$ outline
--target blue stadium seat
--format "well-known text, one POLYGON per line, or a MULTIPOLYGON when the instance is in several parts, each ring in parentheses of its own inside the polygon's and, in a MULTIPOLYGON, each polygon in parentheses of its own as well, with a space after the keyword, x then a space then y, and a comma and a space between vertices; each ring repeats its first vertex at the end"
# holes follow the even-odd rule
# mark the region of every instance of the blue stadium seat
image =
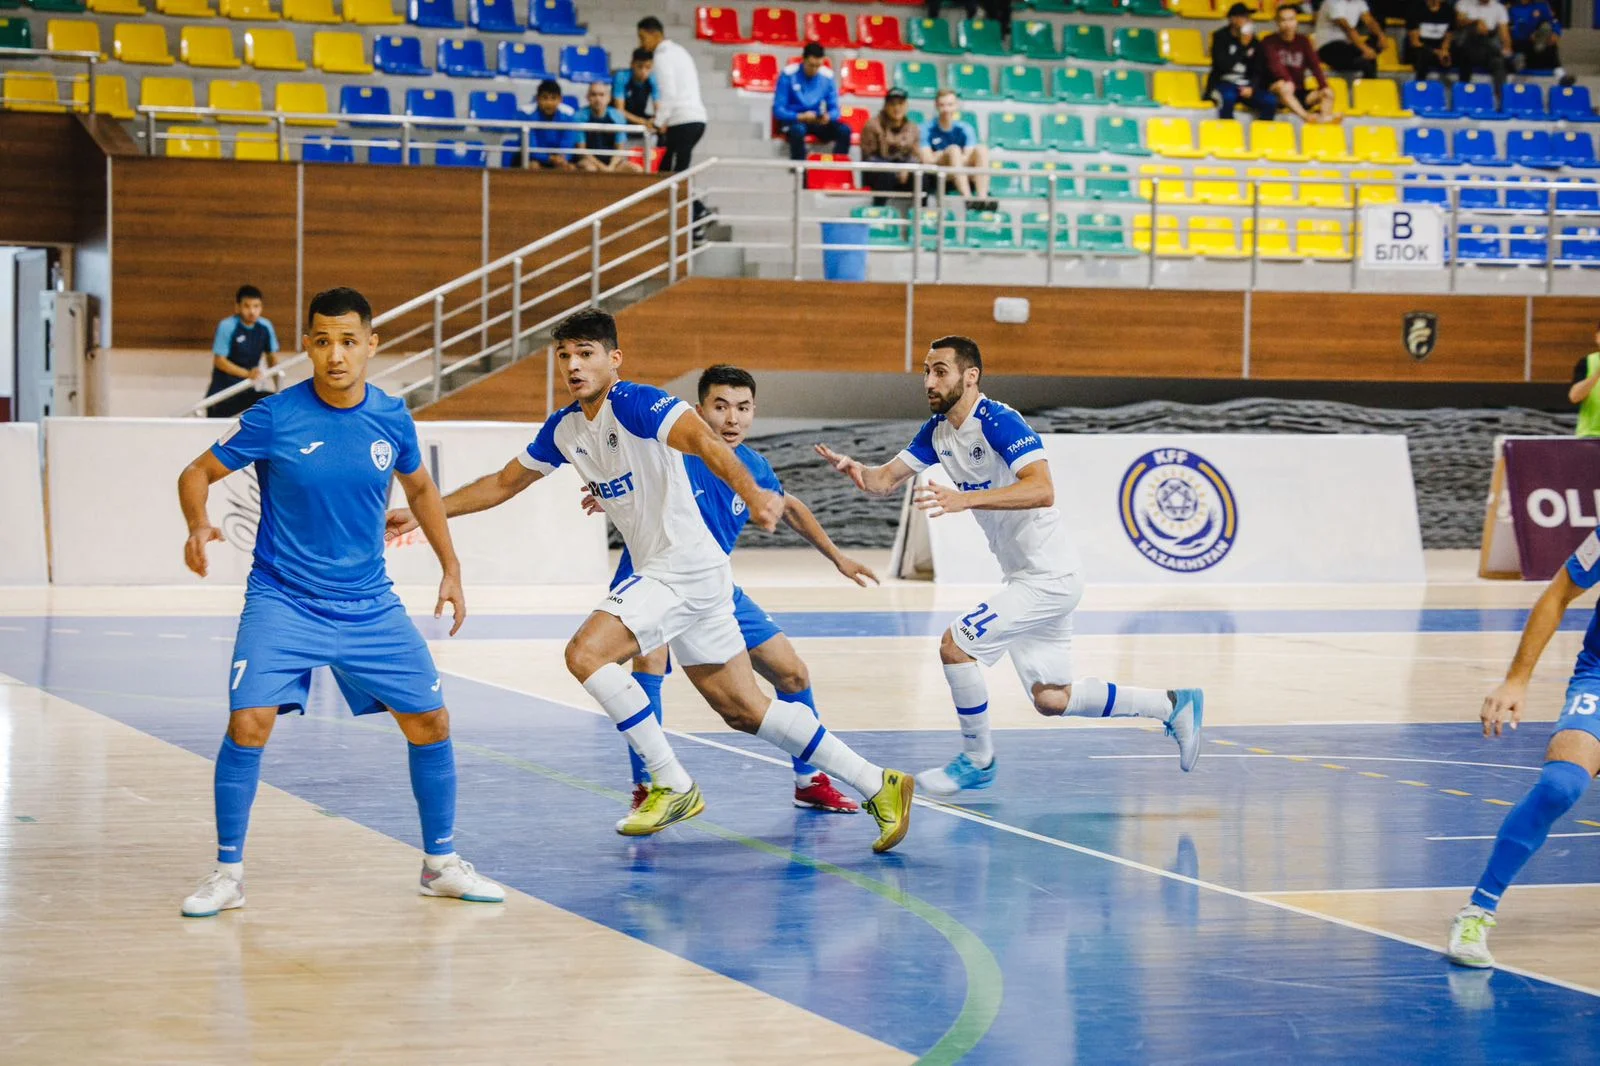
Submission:
POLYGON ((1565 227, 1560 245, 1560 259, 1567 261, 1600 263, 1600 227, 1565 227))
POLYGON ((492 78, 496 73, 488 68, 484 42, 477 38, 445 38, 438 41, 437 56, 437 69, 448 76, 467 78, 492 78))
POLYGON ((1493 225, 1472 224, 1461 226, 1458 232, 1458 260, 1497 260, 1502 259, 1500 232, 1498 227, 1493 225))
POLYGON ((1543 92, 1539 86, 1528 83, 1507 83, 1502 92, 1501 109, 1506 118, 1528 121, 1543 121, 1547 118, 1543 92))
POLYGON ((1552 118, 1570 121, 1587 122, 1600 121, 1600 116, 1593 110, 1589 89, 1585 86, 1577 85, 1566 87, 1556 87, 1551 90, 1549 102, 1549 111, 1552 118))
POLYGON ((1547 239, 1547 231, 1544 226, 1526 225, 1517 225, 1510 228, 1510 238, 1508 242, 1508 258, 1516 261, 1544 263, 1549 256, 1549 247, 1547 239))
POLYGON ((1507 166, 1507 162, 1499 156, 1493 131, 1474 128, 1462 128, 1455 131, 1453 144, 1456 161, 1462 165, 1477 166, 1507 166))
POLYGON ((1500 210, 1502 205, 1500 188, 1490 187, 1475 183, 1493 180, 1479 176, 1468 176, 1459 189, 1459 206, 1463 211, 1500 210))
POLYGON ((1403 86, 1403 107, 1415 113, 1417 117, 1426 119, 1458 117, 1449 102, 1448 90, 1442 81, 1408 81, 1403 86))
POLYGON ((1505 206, 1507 210, 1528 214, 1547 214, 1550 207, 1551 194, 1548 188, 1548 179, 1537 177, 1515 179, 1519 184, 1505 191, 1505 206))
POLYGON ((1586 132, 1577 132, 1569 130, 1551 135, 1551 156, 1562 165, 1569 168, 1586 169, 1600 169, 1600 162, 1597 162, 1594 143, 1590 134, 1586 132))
MULTIPOLYGON (((367 86, 347 85, 340 88, 339 109, 342 114, 351 116, 368 115, 388 117, 393 114, 389 89, 382 86, 367 86)), ((351 126, 377 127, 394 126, 393 122, 375 122, 352 122, 351 126)))
MULTIPOLYGON (((1404 185, 1402 198, 1405 203, 1423 203, 1449 206, 1449 190, 1442 184, 1404 185)), ((1442 182, 1445 176, 1434 173, 1407 173, 1404 178, 1408 181, 1416 181, 1430 179, 1442 182)))
POLYGON ((1556 211, 1565 213, 1582 212, 1592 212, 1600 214, 1600 188, 1593 179, 1562 179, 1566 181, 1579 181, 1591 188, 1579 189, 1563 189, 1556 193, 1556 211))
MULTIPOLYGON (((402 152, 401 143, 396 140, 369 146, 367 160, 369 164, 380 165, 399 165, 402 161, 402 152)), ((422 150, 414 145, 410 150, 409 157, 410 164, 416 166, 422 165, 422 150)))
POLYGON ((419 37, 379 36, 374 44, 373 61, 378 70, 387 74, 401 76, 420 76, 429 75, 433 72, 423 61, 422 43, 419 37))
MULTIPOLYGON (((414 88, 407 90, 405 99, 407 116, 452 119, 456 117, 455 97, 450 90, 438 90, 414 88)), ((425 128, 431 130, 460 130, 461 126, 431 125, 425 128)))
POLYGON ((315 135, 306 138, 301 147, 301 160, 306 163, 339 163, 350 164, 355 162, 354 150, 348 138, 340 136, 315 135))
POLYGON ((524 28, 517 18, 515 0, 468 0, 468 15, 469 23, 480 32, 499 33, 522 33, 524 28))
POLYGON ((463 24, 455 17, 453 0, 408 0, 407 11, 407 21, 414 25, 421 27, 445 29, 460 29, 463 24))
POLYGON ((1404 130, 1403 143, 1404 154, 1413 158, 1420 164, 1429 165, 1455 165, 1459 162, 1449 147, 1446 132, 1439 127, 1411 127, 1404 130))
POLYGON ((582 36, 587 32, 587 27, 577 21, 577 14, 572 0, 529 0, 529 27, 542 34, 557 35, 582 36))
POLYGON ((544 50, 540 45, 520 42, 502 41, 498 43, 498 73, 509 78, 543 80, 551 75, 546 65, 544 50))
POLYGON ((1562 165, 1561 160, 1554 157, 1550 134, 1543 130, 1514 130, 1507 133, 1505 155, 1509 163, 1535 168, 1559 169, 1562 165))
POLYGON ((1492 120, 1505 117, 1496 106, 1493 87, 1489 82, 1472 82, 1470 83, 1459 83, 1454 87, 1453 102, 1456 112, 1462 117, 1492 120))
POLYGON ((473 91, 469 97, 468 115, 472 120, 517 121, 519 117, 517 100, 514 93, 507 91, 473 91))
POLYGON ((447 140, 438 141, 435 147, 435 164, 439 166, 482 168, 487 166, 487 152, 484 143, 480 141, 447 140))
POLYGON ((580 83, 601 82, 610 83, 612 78, 608 56, 605 50, 597 46, 569 45, 560 50, 559 68, 560 76, 563 80, 580 83))

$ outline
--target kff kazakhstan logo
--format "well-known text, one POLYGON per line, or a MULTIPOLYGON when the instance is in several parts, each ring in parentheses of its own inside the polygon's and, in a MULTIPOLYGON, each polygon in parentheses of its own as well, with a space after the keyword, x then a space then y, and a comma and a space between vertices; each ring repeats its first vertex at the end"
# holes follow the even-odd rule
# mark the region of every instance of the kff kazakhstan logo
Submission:
POLYGON ((1124 529, 1137 550, 1156 565, 1179 573, 1196 572, 1210 568, 1225 557, 1235 543, 1238 519, 1237 505, 1229 485, 1214 466, 1198 455, 1179 449, 1156 449, 1138 458, 1123 476, 1119 494, 1119 508, 1124 529))

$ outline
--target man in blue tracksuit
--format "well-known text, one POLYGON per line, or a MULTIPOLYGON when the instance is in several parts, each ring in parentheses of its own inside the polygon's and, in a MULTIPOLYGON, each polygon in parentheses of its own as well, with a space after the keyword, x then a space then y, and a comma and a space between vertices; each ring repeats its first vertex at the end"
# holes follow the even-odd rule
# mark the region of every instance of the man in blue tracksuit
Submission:
POLYGON ((789 65, 778 78, 773 105, 773 115, 777 125, 787 137, 791 159, 802 160, 806 158, 806 142, 808 134, 832 143, 834 155, 848 157, 853 133, 839 118, 840 107, 836 82, 832 71, 825 66, 825 50, 819 43, 811 42, 804 47, 801 63, 789 65))

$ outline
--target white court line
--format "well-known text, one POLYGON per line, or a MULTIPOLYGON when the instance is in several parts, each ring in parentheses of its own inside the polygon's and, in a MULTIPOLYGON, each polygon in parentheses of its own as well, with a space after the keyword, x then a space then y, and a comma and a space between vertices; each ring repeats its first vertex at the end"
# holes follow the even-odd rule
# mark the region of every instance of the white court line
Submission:
POLYGON ((103 632, 102 635, 112 637, 130 637, 134 635, 131 631, 108 630, 103 632))
MULTIPOLYGON (((1254 753, 1224 753, 1207 751, 1203 756, 1208 759, 1219 758, 1276 760, 1280 759, 1313 760, 1336 760, 1346 762, 1390 762, 1420 764, 1465 766, 1541 772, 1542 767, 1469 761, 1402 757, 1370 757, 1323 754, 1277 753, 1264 754, 1254 753)), ((1086 756, 1092 760, 1127 760, 1170 759, 1170 755, 1114 754, 1086 756)))
MULTIPOLYGON (((1254 894, 1262 897, 1316 895, 1367 894, 1446 891, 1464 893, 1471 893, 1477 886, 1415 886, 1390 888, 1378 887, 1323 889, 1304 889, 1263 891, 1254 894)), ((1554 883, 1519 883, 1515 885, 1519 892, 1526 890, 1585 888, 1600 888, 1600 882, 1554 883)))
POLYGON ((78 634, 82 631, 76 628, 60 627, 51 627, 50 632, 54 634, 63 634, 74 635, 78 634))
MULTIPOLYGON (((914 802, 919 806, 1012 835, 1234 898, 1267 906, 1418 948, 1443 959, 1443 951, 1438 945, 1305 908, 1259 893, 1254 893, 1180 874, 1131 859, 1037 833, 990 818, 917 797, 914 802)), ((522 696, 530 696, 566 708, 609 719, 602 709, 575 705, 534 692, 497 682, 480 680, 460 671, 446 670, 448 674, 522 696)), ((670 736, 787 768, 789 761, 691 734, 665 729, 670 736)), ((1497 965, 1496 969, 1572 991, 1600 998, 1600 990, 1533 971, 1504 965, 1497 965)))
MULTIPOLYGON (((1497 835, 1485 835, 1430 836, 1423 838, 1428 841, 1481 841, 1496 840, 1497 835)), ((1600 837, 1600 832, 1572 832, 1568 833, 1548 833, 1548 839, 1563 838, 1579 838, 1600 837)))
POLYGON ((162 639, 186 639, 188 634, 179 633, 158 633, 157 636, 162 639))

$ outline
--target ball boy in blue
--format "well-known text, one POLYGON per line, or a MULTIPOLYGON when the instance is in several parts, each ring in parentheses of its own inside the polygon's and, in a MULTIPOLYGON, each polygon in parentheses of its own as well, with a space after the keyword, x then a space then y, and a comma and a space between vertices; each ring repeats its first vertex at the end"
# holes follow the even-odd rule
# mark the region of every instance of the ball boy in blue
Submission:
MULTIPOLYGON (((1600 768, 1600 634, 1600 608, 1591 617, 1555 729, 1547 747, 1540 779, 1520 802, 1508 812, 1498 832, 1487 866, 1467 905, 1456 916, 1450 929, 1448 955, 1452 963, 1484 969, 1495 965, 1487 944, 1488 930, 1496 925, 1495 915, 1504 892, 1529 859, 1544 844, 1554 823, 1577 803, 1600 768)), ((1569 604, 1600 581, 1600 535, 1590 533, 1544 590, 1529 615, 1506 679, 1485 698, 1480 715, 1484 736, 1499 736, 1507 722, 1513 730, 1519 724, 1531 675, 1546 645, 1558 628, 1569 604)))
POLYGON ((392 480, 398 480, 443 570, 435 617, 450 603, 456 632, 466 616, 459 571, 439 492, 420 460, 415 427, 403 401, 366 383, 366 367, 377 346, 368 302, 351 288, 319 293, 310 304, 305 347, 314 367, 313 379, 261 400, 179 476, 179 499, 189 530, 184 561, 195 574, 207 576, 206 545, 223 537, 208 521, 207 504, 211 484, 252 463, 260 486, 261 518, 228 680, 230 720, 215 767, 214 794, 218 835, 218 867, 182 905, 185 917, 208 917, 243 905, 243 844, 260 774, 261 755, 278 714, 305 706, 312 669, 328 665, 355 714, 391 711, 408 741, 411 784, 419 809, 425 853, 420 892, 482 902, 502 902, 503 890, 477 873, 452 850, 456 779, 449 720, 430 653, 392 588, 384 565, 384 516, 392 480))

